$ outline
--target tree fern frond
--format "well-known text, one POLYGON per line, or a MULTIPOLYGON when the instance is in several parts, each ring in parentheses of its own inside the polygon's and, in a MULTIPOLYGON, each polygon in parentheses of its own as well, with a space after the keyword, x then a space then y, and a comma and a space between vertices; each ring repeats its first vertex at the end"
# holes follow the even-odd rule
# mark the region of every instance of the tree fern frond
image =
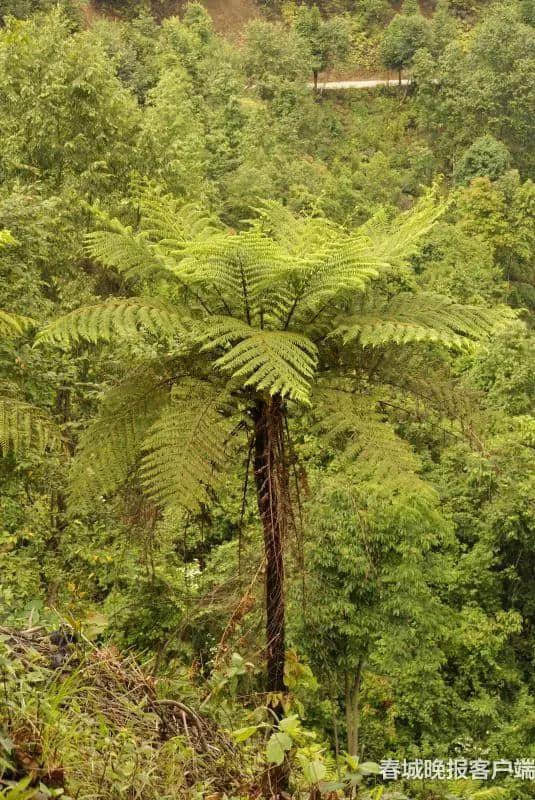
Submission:
POLYGON ((136 278, 146 278, 160 270, 168 270, 168 265, 166 260, 148 240, 145 232, 135 234, 131 228, 122 226, 117 220, 111 220, 110 225, 115 229, 111 230, 98 230, 87 233, 85 237, 85 248, 88 255, 105 266, 116 269, 129 279, 136 278))
POLYGON ((200 286, 223 299, 227 305, 248 320, 271 307, 268 299, 277 285, 287 263, 288 259, 278 245, 260 232, 254 230, 235 235, 226 233, 212 236, 209 240, 189 244, 186 248, 186 258, 182 261, 178 274, 187 286, 200 286))
POLYGON ((423 238, 432 228, 436 222, 445 212, 447 208, 447 204, 438 200, 438 186, 435 185, 420 199, 410 211, 400 215, 392 220, 388 220, 385 214, 381 212, 366 223, 360 228, 360 232, 370 238, 372 251, 377 257, 390 265, 405 263, 418 252, 423 238))
POLYGON ((105 395, 98 415, 81 435, 71 468, 69 484, 71 505, 76 510, 86 508, 88 502, 100 495, 108 495, 114 492, 127 478, 140 456, 142 442, 147 432, 168 400, 170 392, 164 375, 145 365, 132 373, 105 395))
POLYGON ((43 453, 46 449, 60 450, 63 444, 60 430, 51 417, 32 405, 11 397, 0 396, 0 449, 4 454, 10 451, 17 453, 32 450, 43 453))
POLYGON ((263 201, 259 208, 255 209, 258 215, 258 220, 251 221, 254 229, 259 230, 278 243, 284 251, 293 257, 298 257, 318 251, 325 247, 326 243, 337 239, 342 229, 335 223, 321 216, 297 216, 279 202, 273 200, 263 201))
POLYGON ((417 482, 423 492, 428 493, 432 490, 418 475, 421 468, 420 460, 408 442, 399 437, 391 424, 382 418, 376 408, 381 399, 377 393, 363 394, 328 391, 323 391, 319 397, 322 416, 317 428, 323 432, 327 441, 341 449, 344 459, 358 463, 362 477, 380 483, 384 488, 394 485, 399 489, 405 484, 413 490, 417 482))
POLYGON ((172 401, 153 425, 143 444, 145 453, 141 467, 141 478, 146 491, 162 507, 180 507, 196 511, 200 505, 209 501, 208 489, 216 486, 220 471, 227 458, 225 444, 230 434, 231 424, 229 417, 220 415, 220 407, 224 400, 223 396, 208 385, 197 382, 189 382, 175 390, 172 401))
POLYGON ((452 348, 467 349, 476 341, 486 338, 496 326, 512 318, 512 314, 507 309, 499 310, 455 303, 451 298, 431 293, 420 292, 416 294, 400 293, 391 299, 365 304, 361 312, 345 320, 333 331, 333 335, 342 336, 345 344, 358 338, 362 346, 379 346, 392 343, 401 344, 426 341, 438 342, 452 348))
POLYGON ((35 324, 33 320, 27 317, 6 312, 0 309, 0 336, 2 337, 9 338, 23 334, 30 327, 35 324))
POLYGON ((106 266, 117 269, 128 278, 145 278, 162 271, 177 276, 177 268, 187 243, 209 238, 217 229, 212 218, 192 204, 185 204, 179 200, 149 187, 140 193, 137 199, 142 215, 142 230, 136 234, 130 226, 124 226, 119 220, 110 217, 97 207, 92 207, 93 212, 104 229, 90 232, 85 236, 86 250, 90 256, 106 266))
POLYGON ((314 344, 305 336, 286 331, 274 331, 252 328, 240 321, 229 317, 219 317, 212 320, 203 335, 204 342, 203 351, 226 346, 237 340, 240 341, 215 361, 215 365, 224 372, 229 372, 234 377, 246 378, 244 386, 252 386, 261 391, 266 390, 272 395, 279 394, 301 402, 308 403, 309 385, 315 370, 317 359, 317 350, 314 344))
POLYGON ((114 298, 94 305, 82 307, 51 322, 36 336, 36 343, 52 343, 66 347, 81 340, 92 342, 109 341, 114 338, 131 338, 143 330, 151 334, 173 336, 184 329, 192 321, 176 307, 159 299, 134 297, 122 299, 114 298))
POLYGON ((326 247, 324 251, 316 256, 316 263, 311 269, 307 269, 306 284, 301 300, 310 308, 315 308, 326 300, 344 292, 352 292, 363 293, 368 287, 371 281, 378 277, 380 271, 385 265, 383 259, 372 252, 367 239, 358 234, 341 237, 326 247))
POLYGON ((139 193, 138 200, 142 216, 142 226, 146 235, 175 258, 180 258, 186 243, 205 240, 216 233, 220 227, 214 218, 195 204, 187 203, 161 191, 154 186, 144 187, 139 193))

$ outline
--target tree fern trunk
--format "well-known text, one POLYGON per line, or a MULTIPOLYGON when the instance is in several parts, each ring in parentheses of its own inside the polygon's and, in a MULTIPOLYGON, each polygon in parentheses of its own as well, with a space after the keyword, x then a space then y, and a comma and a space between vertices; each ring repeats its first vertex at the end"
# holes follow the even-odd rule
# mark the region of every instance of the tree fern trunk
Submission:
MULTIPOLYGON (((280 396, 258 402, 254 410, 255 436, 254 472, 259 512, 263 528, 266 565, 265 572, 267 654, 267 689, 270 694, 282 694, 285 690, 284 676, 285 656, 285 610, 283 549, 289 510, 289 482, 284 453, 284 409, 280 396)), ((270 769, 268 778, 269 791, 265 796, 278 798, 287 785, 287 774, 284 766, 270 769)), ((277 718, 282 717, 282 707, 279 699, 271 703, 272 710, 277 718)))

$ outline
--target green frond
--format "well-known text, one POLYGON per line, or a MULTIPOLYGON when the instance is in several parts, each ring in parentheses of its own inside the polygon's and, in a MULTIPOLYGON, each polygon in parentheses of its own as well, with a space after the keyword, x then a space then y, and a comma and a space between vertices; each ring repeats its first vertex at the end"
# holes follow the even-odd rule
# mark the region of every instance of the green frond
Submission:
POLYGON ((386 265, 382 256, 375 253, 371 247, 369 238, 359 231, 349 234, 342 227, 321 217, 296 217, 286 208, 275 202, 267 202, 258 210, 259 220, 254 223, 254 229, 262 231, 263 235, 271 237, 278 245, 280 253, 277 269, 269 275, 271 297, 277 298, 275 304, 275 314, 280 320, 284 320, 297 309, 297 317, 303 311, 310 312, 334 296, 347 292, 362 293, 386 265))
POLYGON ((220 408, 224 401, 223 396, 206 383, 190 381, 174 390, 172 401, 153 425, 143 444, 144 454, 141 467, 141 477, 145 490, 162 507, 181 507, 191 510, 197 510, 200 504, 209 502, 209 489, 217 485, 219 473, 227 458, 226 443, 231 433, 231 421, 227 415, 221 415, 220 408))
POLYGON ((308 403, 309 386, 315 370, 317 359, 317 350, 314 344, 305 336, 287 331, 274 331, 251 328, 245 323, 230 317, 220 317, 211 319, 203 335, 204 342, 203 351, 221 347, 228 347, 233 341, 240 340, 214 362, 217 368, 237 378, 246 378, 244 386, 252 386, 261 391, 266 390, 272 395, 279 394, 301 402, 308 403))
POLYGON ((219 227, 213 217, 193 203, 186 203, 156 188, 149 186, 141 191, 138 196, 138 201, 142 216, 142 227, 146 235, 172 256, 180 258, 186 243, 205 240, 216 233, 219 227))
POLYGON ((118 220, 107 215, 96 206, 91 209, 104 229, 90 232, 85 237, 86 249, 89 256, 108 267, 116 269, 130 279, 143 279, 162 271, 176 277, 179 271, 178 266, 188 242, 202 241, 215 233, 216 229, 212 218, 192 204, 185 204, 179 200, 149 187, 137 198, 142 217, 142 230, 136 234, 130 226, 125 226, 118 220))
POLYGON ((315 264, 305 267, 306 278, 301 300, 308 308, 315 309, 318 305, 335 296, 345 292, 364 293, 372 280, 378 277, 385 264, 383 259, 372 251, 368 240, 359 234, 342 236, 336 241, 331 243, 321 252, 314 256, 315 264))
POLYGON ((48 449, 53 450, 60 450, 62 446, 62 437, 59 428, 49 416, 34 406, 11 397, 0 396, 0 450, 5 454, 10 451, 17 453, 29 451, 43 452, 48 449))
POLYGON ((411 210, 389 221, 382 211, 360 228, 360 233, 369 237, 373 253, 387 264, 392 265, 405 263, 418 252, 423 238, 430 231, 437 221, 445 212, 447 208, 447 204, 438 200, 438 187, 435 185, 419 200, 411 210))
POLYGON ((254 229, 259 230, 279 244, 283 251, 293 257, 299 257, 321 250, 325 244, 338 238, 342 229, 335 223, 321 216, 313 216, 295 215, 291 210, 274 200, 263 201, 259 208, 255 209, 259 218, 250 222, 254 229))
POLYGON ((66 347, 81 340, 92 342, 107 341, 116 338, 128 339, 138 336, 142 331, 156 335, 173 336, 184 329, 188 321, 187 316, 174 306, 162 300, 138 297, 120 299, 114 298, 94 305, 82 307, 49 323, 36 337, 36 343, 51 343, 66 347))
POLYGON ((432 490, 418 475, 421 468, 420 460, 408 442, 399 437, 393 427, 377 410, 381 398, 377 392, 362 394, 332 390, 325 390, 317 394, 317 406, 321 413, 321 418, 317 426, 328 443, 341 451, 344 460, 356 463, 359 467, 359 473, 363 479, 375 481, 386 489, 394 484, 397 490, 405 485, 412 490, 417 486, 427 495, 432 490))
POLYGON ((356 231, 348 234, 343 228, 321 218, 294 217, 288 209, 276 203, 267 203, 259 210, 260 220, 257 226, 265 229, 281 246, 287 256, 285 267, 279 269, 276 281, 293 283, 295 301, 300 310, 313 310, 342 293, 364 293, 372 281, 390 267, 404 263, 417 252, 422 240, 444 211, 445 206, 437 201, 435 187, 409 212, 387 222, 385 215, 379 215, 356 231))
POLYGON ((117 220, 110 221, 110 227, 113 223, 114 230, 100 230, 89 232, 85 237, 85 248, 88 256, 107 267, 116 269, 130 279, 141 279, 146 278, 162 270, 167 270, 167 262, 154 245, 148 242, 146 232, 134 233, 131 228, 122 226, 117 220))
POLYGON ((72 508, 81 509, 86 507, 88 502, 100 495, 109 495, 125 482, 140 457, 141 445, 148 430, 169 399, 169 389, 164 376, 147 364, 132 373, 119 384, 108 391, 103 400, 98 415, 81 435, 70 473, 70 496, 72 508))
POLYGON ((0 309, 0 336, 2 337, 9 338, 23 334, 30 327, 35 324, 32 319, 19 315, 11 314, 0 309))
POLYGON ((334 331, 332 335, 342 337, 346 344, 358 338, 362 346, 380 346, 392 343, 403 344, 414 342, 437 342, 449 347, 463 349, 471 347, 474 342, 486 338, 496 326, 502 324, 511 318, 512 314, 507 310, 488 309, 476 306, 459 304, 447 297, 431 293, 421 292, 416 294, 400 293, 392 299, 372 302, 363 305, 362 311, 344 320, 334 331))
POLYGON ((254 230, 234 235, 224 233, 212 236, 209 240, 189 244, 186 248, 186 256, 180 265, 178 273, 185 284, 189 286, 197 286, 209 291, 214 298, 219 298, 230 308, 238 312, 245 318, 250 318, 271 308, 269 299, 288 263, 288 258, 277 244, 260 232, 254 230))

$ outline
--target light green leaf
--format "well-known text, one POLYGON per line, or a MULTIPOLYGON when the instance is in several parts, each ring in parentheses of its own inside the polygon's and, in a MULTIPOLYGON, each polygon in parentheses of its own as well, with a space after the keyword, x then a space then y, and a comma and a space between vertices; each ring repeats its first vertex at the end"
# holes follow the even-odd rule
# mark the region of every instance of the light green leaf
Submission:
POLYGON ((291 737, 295 738, 295 737, 300 731, 300 721, 296 715, 291 715, 280 720, 279 725, 280 730, 283 731, 291 737))
POLYGON ((318 760, 313 760, 303 765, 303 774, 306 781, 310 784, 317 784, 325 778, 327 770, 325 764, 318 760))
POLYGON ((248 726, 236 730, 232 732, 232 736, 235 741, 239 743, 246 741, 254 735, 258 730, 260 726, 248 726))
POLYGON ((287 734, 282 731, 278 731, 271 736, 268 742, 266 750, 266 755, 268 762, 272 763, 279 767, 283 763, 285 754, 292 746, 292 739, 287 734))
POLYGON ((363 774, 367 775, 372 774, 380 774, 381 770, 380 766, 374 762, 364 762, 360 765, 360 769, 363 774))

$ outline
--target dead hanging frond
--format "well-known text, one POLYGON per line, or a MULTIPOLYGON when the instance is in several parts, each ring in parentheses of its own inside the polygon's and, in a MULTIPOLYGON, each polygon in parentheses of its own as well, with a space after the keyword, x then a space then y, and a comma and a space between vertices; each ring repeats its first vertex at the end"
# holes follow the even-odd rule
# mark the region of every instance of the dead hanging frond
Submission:
MULTIPOLYGON (((285 422, 285 433, 290 461, 290 470, 292 474, 294 500, 290 497, 291 521, 296 548, 295 558, 301 578, 301 595, 303 612, 306 607, 306 570, 304 541, 303 488, 306 494, 308 489, 305 469, 300 469, 299 459, 293 443, 287 416, 285 422), (297 512, 294 512, 294 506, 297 512)), ((290 487, 290 495, 292 492, 292 487, 290 487)))
POLYGON ((218 668, 228 653, 228 643, 245 616, 253 610, 256 604, 256 598, 254 593, 254 589, 265 566, 265 558, 263 558, 251 581, 235 607, 217 646, 216 653, 214 660, 214 669, 218 668))

